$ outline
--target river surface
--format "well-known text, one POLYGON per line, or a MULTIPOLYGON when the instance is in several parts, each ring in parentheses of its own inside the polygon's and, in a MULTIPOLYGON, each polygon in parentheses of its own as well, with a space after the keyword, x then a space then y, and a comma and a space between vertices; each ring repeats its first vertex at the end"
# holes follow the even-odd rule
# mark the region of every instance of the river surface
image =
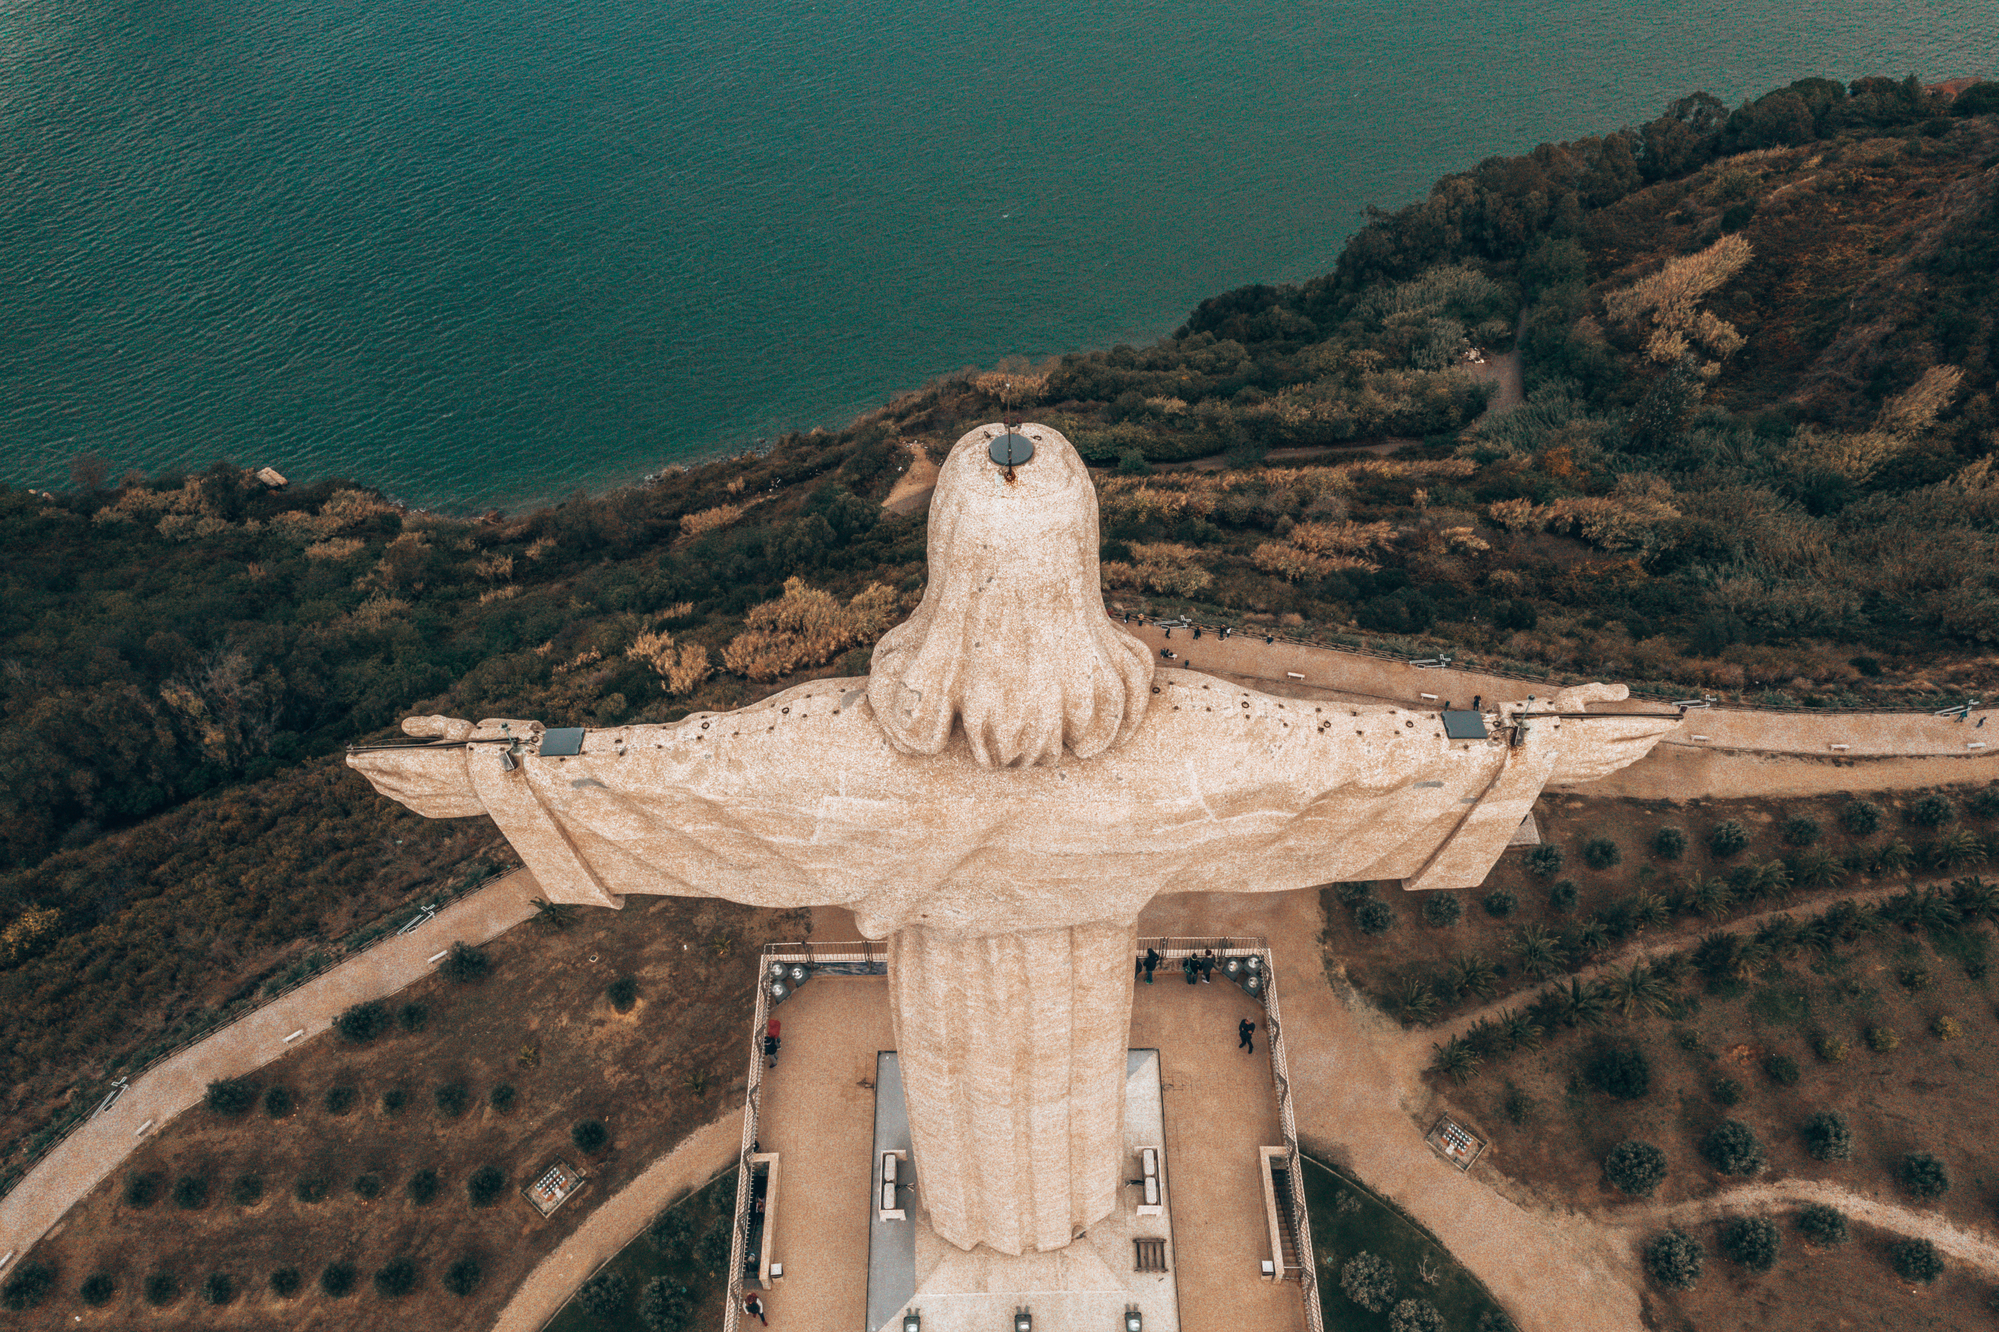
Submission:
POLYGON ((1477 158, 1642 121, 1695 87, 1732 101, 1806 75, 1916 74, 1926 80, 1999 70, 1999 9, 1989 0, 1505 1, 1478 5, 1259 0, 1132 0, 1084 5, 1047 0, 577 1, 331 0, 0 0, 0 481, 66 485, 70 459, 95 452, 123 471, 272 464, 293 477, 358 476, 409 502, 460 510, 511 507, 633 479, 666 463, 739 449, 790 427, 834 423, 956 367, 1160 337, 1200 298, 1246 282, 1296 280, 1327 269, 1366 204, 1400 205, 1477 158))

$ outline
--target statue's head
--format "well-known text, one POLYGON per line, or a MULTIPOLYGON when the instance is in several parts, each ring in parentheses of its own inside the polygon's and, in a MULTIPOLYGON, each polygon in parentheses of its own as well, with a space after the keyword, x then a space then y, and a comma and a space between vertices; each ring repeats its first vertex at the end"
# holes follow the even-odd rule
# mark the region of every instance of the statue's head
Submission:
POLYGON ((1100 590, 1097 498, 1084 462, 1060 432, 1034 424, 1017 428, 1033 445, 1032 459, 1007 467, 994 462, 989 449, 1005 429, 993 424, 973 430, 958 441, 942 466, 929 510, 927 590, 913 617, 884 636, 874 652, 867 696, 894 747, 906 753, 937 754, 961 721, 974 758, 985 766, 1055 763, 1065 750, 1084 759, 1114 747, 1136 729, 1149 698, 1153 667, 1148 649, 1108 621, 1100 590))

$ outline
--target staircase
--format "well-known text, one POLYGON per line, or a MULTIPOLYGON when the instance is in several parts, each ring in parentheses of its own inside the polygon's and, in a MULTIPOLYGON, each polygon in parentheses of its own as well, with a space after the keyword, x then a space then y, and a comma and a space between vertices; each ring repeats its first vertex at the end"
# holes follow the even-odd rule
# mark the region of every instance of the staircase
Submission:
POLYGON ((1288 1168, 1272 1163, 1271 1174, 1276 1200, 1281 1242, 1280 1276, 1285 1280, 1301 1280, 1303 1271, 1297 1248, 1297 1231, 1288 1168))

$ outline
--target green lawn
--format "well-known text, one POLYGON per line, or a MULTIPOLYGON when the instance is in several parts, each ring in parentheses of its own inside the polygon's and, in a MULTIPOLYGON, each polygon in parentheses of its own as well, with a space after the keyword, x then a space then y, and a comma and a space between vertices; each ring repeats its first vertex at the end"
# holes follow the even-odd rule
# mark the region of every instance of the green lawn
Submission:
POLYGON ((1341 1266, 1362 1250, 1387 1260, 1394 1267, 1398 1288, 1395 1299, 1425 1299, 1437 1307, 1449 1332, 1479 1332, 1481 1316, 1500 1308, 1495 1300, 1433 1237, 1390 1204, 1331 1167, 1306 1156, 1305 1185, 1325 1326, 1343 1332, 1389 1332, 1391 1306, 1373 1314, 1341 1292, 1341 1266), (1422 1280, 1424 1265, 1438 1276, 1434 1284, 1422 1280))
POLYGON ((702 1243, 712 1232, 726 1233, 733 1209, 735 1170, 734 1165, 704 1187, 685 1196, 662 1214, 681 1213, 686 1223, 679 1228, 683 1240, 663 1239, 666 1229, 658 1220, 601 1270, 600 1275, 622 1275, 626 1294, 621 1305, 604 1318, 590 1313, 574 1297, 547 1326, 544 1332, 678 1332, 674 1329, 648 1329, 638 1313, 641 1296, 649 1282, 664 1276, 684 1288, 693 1311, 684 1328, 720 1328, 726 1291, 723 1270, 727 1264, 726 1249, 719 1265, 712 1268, 703 1262, 704 1248, 712 1252, 715 1242, 702 1243))

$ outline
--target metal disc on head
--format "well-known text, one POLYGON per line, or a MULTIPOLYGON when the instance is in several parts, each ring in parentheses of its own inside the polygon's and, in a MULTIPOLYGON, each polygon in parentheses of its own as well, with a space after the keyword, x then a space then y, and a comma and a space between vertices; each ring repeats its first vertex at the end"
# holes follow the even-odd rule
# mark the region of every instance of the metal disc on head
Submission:
POLYGON ((988 451, 994 464, 1004 467, 1018 466, 1032 459, 1034 452, 1034 445, 1025 435, 1009 431, 994 439, 988 451))

